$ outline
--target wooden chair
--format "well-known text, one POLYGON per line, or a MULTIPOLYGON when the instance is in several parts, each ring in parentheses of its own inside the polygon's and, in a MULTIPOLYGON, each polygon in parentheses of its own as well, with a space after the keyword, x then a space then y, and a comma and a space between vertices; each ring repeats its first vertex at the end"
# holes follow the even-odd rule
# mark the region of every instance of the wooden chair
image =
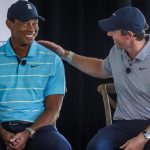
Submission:
POLYGON ((102 95, 102 98, 103 100, 105 113, 106 125, 107 126, 112 124, 112 114, 116 107, 116 101, 114 99, 114 95, 116 95, 116 93, 115 88, 113 83, 105 83, 107 84, 102 84, 97 87, 97 91, 102 95))

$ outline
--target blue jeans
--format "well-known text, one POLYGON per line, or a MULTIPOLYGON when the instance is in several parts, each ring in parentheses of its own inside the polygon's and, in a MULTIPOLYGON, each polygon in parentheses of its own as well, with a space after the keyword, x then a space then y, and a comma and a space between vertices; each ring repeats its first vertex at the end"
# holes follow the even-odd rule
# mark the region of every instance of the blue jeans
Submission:
MULTIPOLYGON (((115 121, 112 125, 108 126, 105 127, 99 130, 98 132, 89 143, 87 146, 87 150, 119 150, 119 146, 120 146, 126 142, 128 140, 136 136, 142 131, 147 128, 150 124, 150 120, 124 120, 120 121, 115 121)), ((150 150, 150 140, 145 146, 144 150, 150 150)))
MULTIPOLYGON (((29 139, 26 145, 26 146, 25 150, 70 150, 72 149, 70 144, 69 143, 64 137, 63 135, 58 132, 55 126, 49 125, 41 128, 34 134, 32 138, 29 139)), ((28 125, 16 125, 18 126, 13 125, 11 126, 4 126, 4 128, 10 132, 16 133, 19 132, 23 131, 27 126, 28 125)), ((5 150, 5 146, 1 138, 0 140, 0 150, 5 150)))

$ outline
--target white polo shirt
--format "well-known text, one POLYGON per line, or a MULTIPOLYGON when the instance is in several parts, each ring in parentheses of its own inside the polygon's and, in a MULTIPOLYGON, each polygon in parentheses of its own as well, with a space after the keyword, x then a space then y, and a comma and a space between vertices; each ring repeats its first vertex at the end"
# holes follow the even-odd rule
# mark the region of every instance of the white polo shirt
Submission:
POLYGON ((126 119, 124 120, 140 119, 145 120, 150 119, 150 39, 145 46, 137 55, 134 60, 131 60, 126 53, 125 50, 118 49, 115 45, 112 48, 108 56, 104 61, 103 66, 104 70, 113 77, 116 90, 117 94, 117 106, 116 110, 114 114, 114 120, 121 120, 126 119), (130 67, 130 71, 127 74, 126 69, 130 67))

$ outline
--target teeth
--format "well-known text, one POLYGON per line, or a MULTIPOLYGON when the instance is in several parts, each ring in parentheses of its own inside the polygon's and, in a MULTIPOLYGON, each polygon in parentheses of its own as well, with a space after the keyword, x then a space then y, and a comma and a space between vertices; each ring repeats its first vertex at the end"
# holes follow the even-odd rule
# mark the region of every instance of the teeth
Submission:
POLYGON ((32 35, 26 35, 26 37, 32 38, 34 36, 32 35))
POLYGON ((28 33, 24 36, 31 38, 34 36, 35 36, 35 32, 31 32, 33 33, 28 33))

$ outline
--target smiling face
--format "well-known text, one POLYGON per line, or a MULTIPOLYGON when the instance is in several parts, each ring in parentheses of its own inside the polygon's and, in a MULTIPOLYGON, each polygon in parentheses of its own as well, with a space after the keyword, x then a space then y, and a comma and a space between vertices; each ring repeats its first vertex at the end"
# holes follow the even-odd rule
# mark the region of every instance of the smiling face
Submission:
POLYGON ((11 41, 13 45, 23 46, 28 47, 30 44, 36 37, 38 33, 39 28, 38 23, 38 19, 32 19, 30 20, 29 20, 25 22, 24 22, 17 20, 13 21, 7 20, 6 23, 8 28, 10 29, 11 33, 11 41))
POLYGON ((113 39, 114 43, 115 44, 117 48, 124 49, 128 49, 130 47, 132 39, 134 39, 132 38, 134 37, 129 34, 125 35, 122 35, 121 30, 115 30, 117 31, 113 31, 107 32, 107 35, 111 37, 113 39))

